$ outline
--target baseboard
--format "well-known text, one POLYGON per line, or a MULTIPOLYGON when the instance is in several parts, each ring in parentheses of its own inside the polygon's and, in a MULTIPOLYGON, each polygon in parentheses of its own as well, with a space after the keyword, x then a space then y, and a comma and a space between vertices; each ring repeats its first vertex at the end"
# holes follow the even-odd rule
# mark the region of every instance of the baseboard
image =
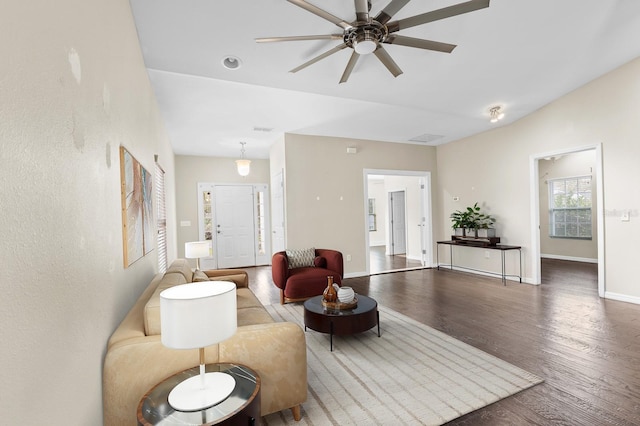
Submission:
MULTIPOLYGON (((453 266, 453 270, 450 265, 446 264, 441 264, 440 267, 444 270, 450 270, 468 273, 484 276, 488 277, 502 279, 499 273, 486 272, 474 269, 453 266)), ((511 276, 507 276, 504 278, 508 281, 512 281, 520 284, 518 277, 511 276)), ((534 283, 528 278, 522 276, 522 283, 534 285, 539 285, 534 283)))
POLYGON ((625 302, 635 304, 640 304, 640 297, 631 296, 617 293, 609 292, 605 291, 605 293, 604 298, 608 299, 625 302))
POLYGON ((370 275, 365 272, 353 272, 349 273, 345 273, 343 278, 353 278, 369 276, 370 275))
POLYGON ((587 258, 568 256, 559 255, 547 254, 540 254, 541 258, 544 258, 562 260, 573 261, 587 263, 598 263, 598 259, 587 258))

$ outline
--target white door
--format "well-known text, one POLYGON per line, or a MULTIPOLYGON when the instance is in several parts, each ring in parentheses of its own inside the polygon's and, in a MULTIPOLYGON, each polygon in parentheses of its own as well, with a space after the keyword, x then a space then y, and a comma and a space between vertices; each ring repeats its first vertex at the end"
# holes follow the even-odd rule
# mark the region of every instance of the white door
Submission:
POLYGON ((217 259, 217 264, 220 269, 255 265, 255 255, 254 204, 253 187, 249 185, 232 186, 216 185, 214 191, 215 221, 214 232, 216 233, 214 255, 217 259))
POLYGON ((406 225, 405 202, 405 192, 402 191, 389 192, 389 218, 391 234, 390 239, 391 244, 390 253, 392 255, 406 254, 406 225))
POLYGON ((285 250, 284 201, 284 187, 283 173, 281 170, 279 173, 273 176, 272 181, 272 229, 273 233, 272 244, 272 249, 273 253, 285 250))

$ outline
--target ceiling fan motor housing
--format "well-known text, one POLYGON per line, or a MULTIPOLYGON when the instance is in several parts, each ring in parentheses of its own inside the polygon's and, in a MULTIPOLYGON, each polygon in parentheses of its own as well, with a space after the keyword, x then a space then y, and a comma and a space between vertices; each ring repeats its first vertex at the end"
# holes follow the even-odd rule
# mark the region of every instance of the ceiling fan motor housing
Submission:
POLYGON ((374 20, 372 22, 363 24, 361 23, 354 23, 355 26, 346 30, 344 34, 344 41, 347 46, 352 48, 359 54, 366 54, 371 53, 376 50, 378 44, 383 42, 388 33, 385 26, 374 20))

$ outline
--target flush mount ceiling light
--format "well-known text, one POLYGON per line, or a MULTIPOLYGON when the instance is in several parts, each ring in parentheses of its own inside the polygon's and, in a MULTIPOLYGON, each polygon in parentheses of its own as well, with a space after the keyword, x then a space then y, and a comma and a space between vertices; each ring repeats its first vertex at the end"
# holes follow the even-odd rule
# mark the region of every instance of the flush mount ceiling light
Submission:
POLYGON ((222 63, 225 68, 231 70, 236 70, 241 67, 241 60, 237 57, 233 56, 229 55, 231 56, 227 56, 222 59, 222 63))
POLYGON ((504 118, 504 113, 501 106, 494 106, 489 109, 490 117, 490 121, 491 123, 495 123, 504 118))
POLYGON ((239 174, 240 175, 244 177, 245 176, 249 175, 250 171, 250 165, 251 161, 245 158, 245 147, 246 142, 240 142, 241 146, 241 158, 237 160, 236 159, 237 170, 239 174))

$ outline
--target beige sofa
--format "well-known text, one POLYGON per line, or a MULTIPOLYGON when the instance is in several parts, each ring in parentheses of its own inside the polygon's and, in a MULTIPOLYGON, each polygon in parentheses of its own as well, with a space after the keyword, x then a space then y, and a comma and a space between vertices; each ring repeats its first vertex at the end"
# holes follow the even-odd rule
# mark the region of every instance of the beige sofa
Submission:
POLYGON ((157 274, 111 337, 108 343, 103 372, 104 425, 109 426, 136 425, 136 408, 141 398, 150 388, 167 377, 198 364, 198 350, 176 350, 163 347, 160 337, 159 293, 166 288, 189 282, 207 280, 223 280, 236 282, 237 287, 238 329, 233 337, 219 344, 205 348, 205 359, 207 363, 223 362, 244 364, 255 370, 261 378, 261 411, 263 415, 290 408, 296 420, 300 419, 300 406, 307 398, 307 374, 306 343, 304 333, 298 325, 286 322, 275 322, 248 287, 248 278, 246 272, 241 270, 221 270, 192 272, 186 259, 175 260, 165 274, 157 274))

